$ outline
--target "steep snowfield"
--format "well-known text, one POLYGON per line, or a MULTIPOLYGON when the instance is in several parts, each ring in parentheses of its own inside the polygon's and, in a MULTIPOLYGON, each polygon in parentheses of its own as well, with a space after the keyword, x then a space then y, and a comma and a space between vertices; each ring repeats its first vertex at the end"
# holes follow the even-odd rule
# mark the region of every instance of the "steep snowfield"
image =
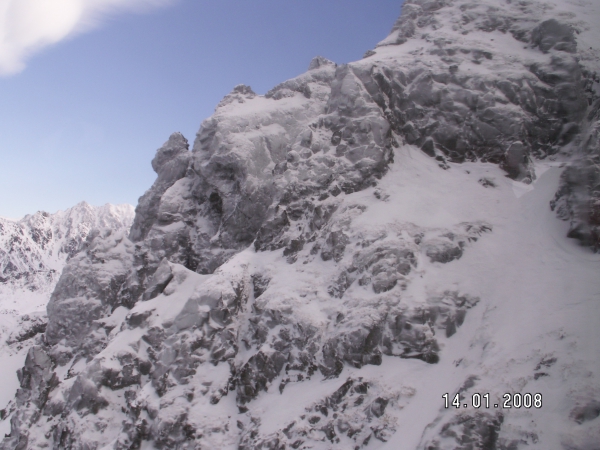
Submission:
POLYGON ((408 150, 400 159, 395 172, 403 184, 394 183, 389 177, 382 184, 398 208, 388 208, 383 203, 372 209, 373 216, 438 226, 479 217, 491 222, 494 230, 460 259, 450 264, 442 271, 428 268, 418 290, 454 285, 458 290, 473 293, 482 299, 456 336, 445 342, 439 365, 409 365, 388 359, 377 373, 385 373, 389 383, 397 381, 416 390, 416 395, 398 417, 399 427, 395 437, 383 448, 413 449, 439 431, 436 422, 444 423, 461 412, 452 408, 446 411, 442 408, 444 393, 456 394, 466 379, 475 375, 479 380, 467 393, 490 393, 494 403, 501 403, 503 393, 542 393, 544 406, 538 410, 502 411, 518 437, 527 440, 526 433, 536 434, 539 439, 531 448, 561 448, 560 441, 585 441, 589 444, 573 448, 596 448, 599 429, 576 425, 566 426, 560 419, 581 403, 598 396, 600 367, 597 355, 600 348, 600 283, 598 278, 600 257, 564 238, 567 227, 554 217, 548 206, 557 187, 561 170, 557 164, 540 163, 536 165, 537 181, 529 187, 505 178, 495 165, 463 164, 441 174, 418 152, 408 150), (554 360, 553 367, 537 369, 543 376, 536 380, 534 372, 540 362, 554 360), (496 187, 486 189, 475 183, 480 178, 492 179, 496 187))

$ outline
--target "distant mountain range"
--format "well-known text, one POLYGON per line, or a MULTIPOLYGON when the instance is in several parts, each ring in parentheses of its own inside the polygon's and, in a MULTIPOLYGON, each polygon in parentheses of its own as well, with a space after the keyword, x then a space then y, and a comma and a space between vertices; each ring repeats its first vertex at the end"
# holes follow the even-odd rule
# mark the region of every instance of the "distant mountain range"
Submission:
POLYGON ((34 291, 42 290, 51 292, 67 260, 79 251, 92 230, 106 228, 117 230, 130 228, 133 220, 134 208, 130 205, 114 205, 108 204, 98 207, 91 206, 84 201, 68 209, 51 214, 41 211, 24 217, 18 221, 0 218, 0 292, 5 294, 15 289, 34 291))

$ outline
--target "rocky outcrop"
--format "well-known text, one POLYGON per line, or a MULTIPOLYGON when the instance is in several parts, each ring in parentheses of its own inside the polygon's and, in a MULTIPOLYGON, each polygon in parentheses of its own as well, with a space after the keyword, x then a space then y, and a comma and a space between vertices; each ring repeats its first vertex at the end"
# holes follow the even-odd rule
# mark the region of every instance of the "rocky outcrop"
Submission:
POLYGON ((106 345, 106 332, 97 321, 110 314, 119 307, 131 307, 139 295, 135 279, 130 274, 133 261, 133 246, 125 235, 125 231, 115 232, 105 230, 89 235, 90 241, 85 250, 77 255, 65 268, 48 304, 48 324, 45 335, 45 342, 50 345, 60 344, 53 354, 54 360, 63 364, 75 357, 88 357, 96 353, 106 345))
MULTIPOLYGON (((9 358, 15 358, 26 353, 27 349, 39 342, 39 338, 46 331, 48 320, 46 308, 52 293, 67 262, 74 258, 100 230, 112 230, 116 232, 130 229, 133 218, 133 207, 129 205, 105 205, 101 207, 93 207, 83 202, 69 209, 52 214, 41 212, 26 216, 18 221, 0 219, 0 309, 2 316, 0 323, 0 353, 9 358)), ((71 305, 59 313, 69 318, 71 314, 67 310, 75 305, 71 305)), ((84 325, 74 321, 74 328, 87 331, 84 325)))
MULTIPOLYGON (((591 97, 593 104, 582 128, 586 131, 579 136, 575 153, 575 160, 563 172, 560 189, 551 203, 552 208, 562 220, 570 221, 569 237, 578 239, 582 244, 590 247, 596 252, 600 250, 600 99, 594 91, 591 97)), ((596 74, 593 82, 597 84, 600 80, 596 74)))
MULTIPOLYGON (((51 390, 59 384, 59 380, 53 370, 53 363, 42 347, 34 346, 28 351, 24 366, 17 373, 21 387, 16 394, 16 406, 19 410, 19 414, 12 417, 10 426, 16 429, 27 427, 29 423, 37 421, 48 400, 51 390)), ((2 444, 4 448, 27 449, 30 445, 27 433, 20 433, 16 435, 6 436, 2 444)))
MULTIPOLYGON (((553 19, 543 21, 533 29, 526 27, 534 19, 523 14, 524 5, 508 2, 493 6, 485 4, 461 4, 459 14, 448 16, 451 2, 430 2, 408 1, 390 36, 380 46, 403 44, 409 38, 420 38, 422 46, 409 53, 414 59, 411 71, 380 73, 375 78, 387 99, 381 105, 398 134, 404 135, 407 142, 419 146, 433 157, 437 155, 451 161, 479 160, 500 163, 512 179, 531 180, 535 175, 530 166, 531 158, 543 158, 553 155, 577 134, 572 128, 584 118, 588 104, 584 88, 586 81, 574 55, 576 43, 572 26, 553 19), (512 46, 522 48, 518 41, 537 47, 547 54, 547 58, 512 57, 502 51, 502 47, 469 39, 468 35, 483 32, 488 33, 499 32, 513 35, 517 41, 512 41, 512 46), (495 74, 477 70, 474 66, 494 68, 500 65, 505 67, 495 74), (439 23, 441 17, 449 22, 439 23), (452 33, 444 32, 451 27, 452 33)), ((532 10, 538 6, 534 3, 528 2, 532 10)))
MULTIPOLYGON (((321 200, 291 203, 286 210, 288 228, 270 242, 275 253, 283 247, 283 257, 298 276, 300 267, 320 262, 332 264, 321 292, 316 291, 307 298, 325 313, 332 298, 343 302, 327 313, 333 317, 335 328, 325 329, 316 315, 300 313, 299 306, 307 300, 306 287, 289 288, 283 279, 273 282, 275 275, 251 260, 253 251, 265 252, 258 244, 245 252, 247 260, 238 256, 209 275, 199 275, 164 257, 144 286, 140 282, 140 244, 134 244, 121 232, 97 232, 90 235, 84 250, 72 258, 65 269, 48 305, 48 323, 42 346, 50 370, 67 370, 67 379, 48 387, 51 394, 40 407, 48 418, 73 417, 67 420, 52 419, 46 426, 26 407, 17 405, 13 423, 17 438, 39 443, 36 428, 49 429, 55 443, 84 445, 76 416, 87 416, 101 430, 106 422, 102 411, 122 403, 110 392, 125 392, 117 448, 128 448, 141 440, 151 440, 160 448, 173 448, 203 435, 205 426, 189 417, 196 401, 217 405, 233 390, 238 411, 252 417, 249 406, 276 381, 281 392, 316 375, 336 379, 346 366, 380 365, 384 356, 417 359, 435 365, 441 347, 435 333, 451 337, 462 324, 468 312, 480 299, 453 291, 435 292, 421 302, 409 307, 400 300, 422 264, 450 264, 492 227, 485 223, 461 223, 453 229, 425 229, 409 223, 375 230, 354 224, 369 207, 332 196, 321 200), (205 369, 207 362, 219 368, 220 377, 214 379, 205 369), (140 389, 149 385, 160 399, 158 404, 140 389), (183 387, 185 404, 180 404, 183 387)), ((325 421, 316 427, 318 416, 303 417, 312 433, 323 433, 333 443, 340 442, 340 429, 355 443, 365 445, 373 438, 385 441, 393 430, 383 417, 387 406, 396 404, 397 397, 376 395, 360 407, 371 384, 363 382, 351 399, 357 409, 357 416, 340 403, 347 390, 344 385, 314 411, 327 415, 327 408, 346 413, 346 421, 325 421), (364 420, 380 423, 376 428, 364 428, 364 420)), ((243 448, 272 441, 273 437, 255 433, 244 425, 238 441, 243 448)), ((286 442, 297 442, 306 431, 296 435, 304 425, 285 433, 286 442)), ((386 197, 379 189, 372 198, 384 202, 386 197)), ((34 395, 32 388, 23 385, 23 396, 34 395)), ((233 431, 224 429, 218 432, 227 437, 233 431)))
POLYGON ((500 163, 511 178, 527 182, 535 176, 530 164, 532 158, 552 157, 571 144, 569 151, 580 155, 565 172, 562 186, 552 206, 560 201, 559 216, 571 223, 570 236, 597 250, 599 245, 597 215, 598 147, 596 137, 598 73, 597 60, 585 65, 579 63, 576 35, 584 25, 571 20, 564 14, 562 19, 550 16, 554 7, 535 2, 502 2, 498 4, 461 4, 457 15, 446 14, 454 7, 453 2, 407 1, 390 35, 380 46, 399 45, 419 37, 430 44, 410 52, 419 63, 413 72, 417 79, 408 85, 408 92, 403 93, 388 82, 397 99, 389 108, 407 141, 418 145, 432 156, 439 155, 452 161, 479 160, 500 163), (513 45, 524 57, 508 57, 496 53, 495 45, 470 42, 462 37, 481 32, 498 35, 498 31, 511 36, 525 45, 513 45), (472 64, 495 67, 497 59, 505 67, 495 75, 482 77, 472 70, 472 64), (537 58, 532 54, 527 55, 530 47, 545 53, 545 58, 537 58), (443 32, 450 24, 455 35, 449 35, 443 32), (436 30, 435 36, 428 34, 431 29, 436 30), (421 59, 426 54, 427 61, 421 59))
POLYGON ((163 211, 159 219, 159 206, 161 198, 166 191, 176 182, 185 176, 189 163, 190 158, 188 141, 179 133, 173 133, 168 140, 161 148, 157 150, 155 157, 152 161, 152 167, 158 176, 154 184, 139 200, 133 225, 130 233, 130 237, 134 242, 146 238, 151 227, 155 222, 164 221, 169 219, 168 215, 176 212, 163 211))
POLYGON ((176 147, 178 156, 171 161, 174 166, 160 173, 154 186, 141 200, 131 238, 136 242, 145 237, 152 248, 147 257, 164 250, 166 256, 200 273, 210 273, 231 255, 266 234, 266 241, 288 226, 282 208, 312 196, 323 197, 353 192, 371 185, 384 175, 392 159, 392 148, 402 142, 415 145, 447 167, 447 162, 479 161, 499 164, 511 178, 527 183, 535 178, 532 160, 553 157, 580 134, 590 99, 589 87, 594 75, 577 64, 575 25, 552 18, 537 21, 538 8, 533 2, 528 9, 509 2, 501 6, 461 5, 458 17, 448 13, 456 6, 449 2, 407 2, 389 37, 380 43, 373 55, 360 62, 338 67, 320 56, 311 62, 309 71, 270 90, 263 99, 246 86, 237 86, 218 106, 214 116, 203 123, 190 156, 182 136, 175 134, 157 154, 170 155, 176 147), (419 46, 395 59, 376 56, 392 45, 402 45, 409 37, 419 46), (505 48, 469 37, 479 32, 506 34, 511 41, 505 48), (516 57, 511 46, 519 49, 524 55, 516 57), (192 223, 197 216, 203 216, 202 224, 192 223))
POLYGON ((309 407, 304 413, 288 424, 276 435, 257 438, 260 423, 255 422, 243 427, 239 449, 268 448, 300 448, 310 440, 325 442, 331 446, 343 448, 367 447, 371 441, 385 443, 396 430, 392 417, 385 412, 387 408, 399 408, 408 399, 414 395, 414 391, 405 388, 387 389, 372 381, 349 378, 335 391, 309 407))

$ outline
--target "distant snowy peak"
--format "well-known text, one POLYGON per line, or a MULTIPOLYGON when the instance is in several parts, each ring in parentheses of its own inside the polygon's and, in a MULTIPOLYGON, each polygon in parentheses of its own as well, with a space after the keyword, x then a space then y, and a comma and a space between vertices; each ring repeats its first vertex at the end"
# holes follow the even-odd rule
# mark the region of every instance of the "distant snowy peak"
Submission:
POLYGON ((81 202, 73 207, 53 214, 41 211, 28 215, 17 221, 0 218, 0 287, 26 288, 31 291, 46 288, 52 288, 67 260, 77 252, 93 229, 104 228, 119 230, 131 227, 135 209, 130 205, 113 205, 109 204, 99 207, 92 206, 85 202, 81 202))

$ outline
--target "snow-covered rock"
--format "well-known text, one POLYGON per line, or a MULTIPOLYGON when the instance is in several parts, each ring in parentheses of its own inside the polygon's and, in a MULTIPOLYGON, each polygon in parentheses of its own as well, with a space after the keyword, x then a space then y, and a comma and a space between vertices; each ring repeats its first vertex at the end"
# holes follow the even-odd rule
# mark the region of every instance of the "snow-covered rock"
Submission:
POLYGON ((71 208, 52 214, 45 212, 38 212, 32 215, 28 215, 17 221, 0 218, 0 307, 7 315, 16 315, 27 314, 44 309, 67 261, 83 248, 91 232, 96 229, 128 230, 133 220, 133 208, 129 205, 105 205, 101 207, 93 207, 84 201, 71 208))
POLYGON ((0 218, 0 290, 4 295, 14 289, 51 292, 67 260, 79 251, 92 230, 106 228, 117 230, 130 228, 133 218, 133 208, 129 205, 113 205, 107 204, 101 207, 93 207, 84 201, 71 208, 52 214, 43 211, 28 215, 17 221, 0 218))
POLYGON ((130 234, 106 231, 90 234, 84 248, 68 262, 49 302, 47 332, 35 340, 19 373, 20 388, 4 415, 12 427, 1 448, 74 448, 402 449, 595 449, 600 441, 600 367, 595 353, 600 339, 598 297, 600 257, 588 248, 596 246, 597 132, 600 6, 585 0, 487 0, 471 3, 454 0, 407 0, 390 35, 359 61, 341 67, 319 56, 304 74, 284 82, 262 96, 241 84, 225 97, 201 127, 191 150, 184 136, 175 132, 151 161, 158 179, 140 200, 130 234), (459 407, 444 404, 444 393, 450 403, 460 393, 459 407), (476 407, 477 394, 490 403, 476 407))
MULTIPOLYGON (((3 382, 7 389, 2 391, 0 401, 2 409, 6 406, 19 383, 16 376, 16 367, 22 365, 28 350, 38 336, 46 330, 48 320, 46 312, 46 307, 65 265, 84 247, 94 230, 107 229, 118 231, 128 230, 132 223, 134 214, 133 207, 129 205, 105 205, 97 208, 82 202, 72 208, 52 214, 41 212, 26 216, 20 220, 0 219, 0 356, 4 363, 1 369, 3 382)), ((15 407, 13 402, 8 405, 8 410, 15 407)), ((8 428, 4 425, 5 433, 8 428)))

